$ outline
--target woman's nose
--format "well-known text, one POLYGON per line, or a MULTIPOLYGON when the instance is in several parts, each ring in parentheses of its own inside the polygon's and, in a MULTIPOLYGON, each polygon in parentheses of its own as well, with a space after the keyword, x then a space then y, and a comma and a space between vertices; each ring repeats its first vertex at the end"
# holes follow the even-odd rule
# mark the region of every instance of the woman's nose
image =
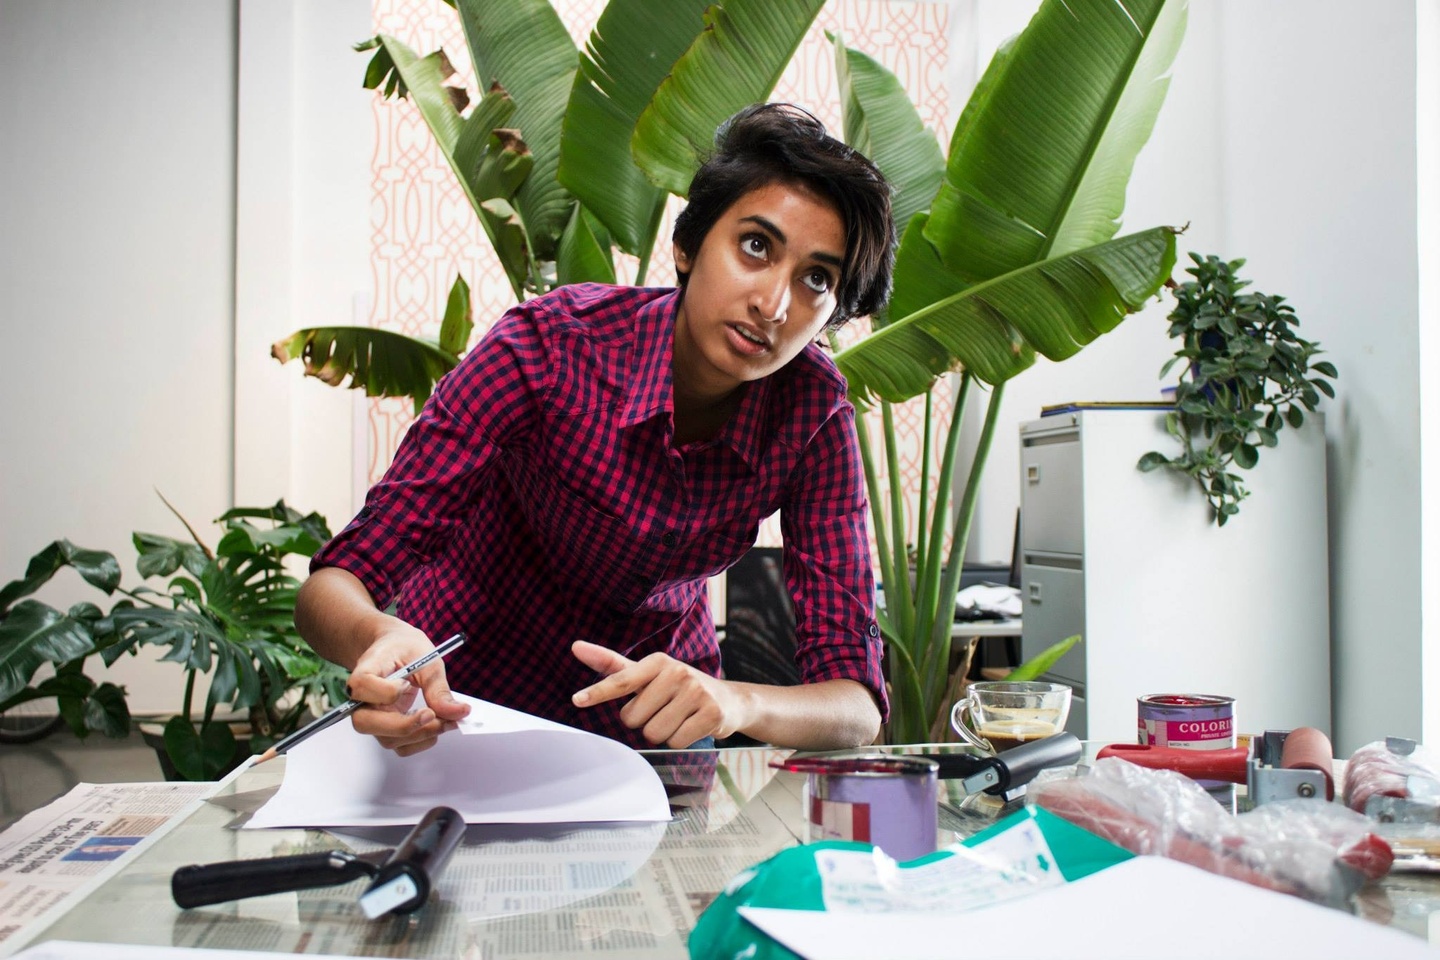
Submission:
POLYGON ((774 323, 785 322, 790 300, 788 279, 777 275, 758 284, 752 296, 751 306, 763 320, 774 323))

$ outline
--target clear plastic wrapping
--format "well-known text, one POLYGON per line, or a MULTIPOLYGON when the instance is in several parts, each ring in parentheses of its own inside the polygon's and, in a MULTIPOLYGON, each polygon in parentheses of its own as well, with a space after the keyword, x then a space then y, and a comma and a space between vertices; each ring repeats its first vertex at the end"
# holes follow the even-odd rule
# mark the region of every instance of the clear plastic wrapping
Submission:
POLYGON ((1375 814, 1378 805, 1371 800, 1388 797, 1408 802, 1417 806, 1434 808, 1440 805, 1440 759, 1430 750, 1409 740, 1393 739, 1369 743, 1356 750, 1346 765, 1343 799, 1348 808, 1363 814, 1375 814))
POLYGON ((1245 882, 1337 906, 1344 904, 1366 879, 1384 876, 1393 858, 1387 843, 1373 834, 1367 818, 1319 798, 1271 803, 1238 816, 1230 813, 1193 780, 1172 771, 1147 769, 1117 758, 1106 758, 1076 775, 1044 774, 1029 786, 1027 800, 1134 853, 1166 856, 1245 882))

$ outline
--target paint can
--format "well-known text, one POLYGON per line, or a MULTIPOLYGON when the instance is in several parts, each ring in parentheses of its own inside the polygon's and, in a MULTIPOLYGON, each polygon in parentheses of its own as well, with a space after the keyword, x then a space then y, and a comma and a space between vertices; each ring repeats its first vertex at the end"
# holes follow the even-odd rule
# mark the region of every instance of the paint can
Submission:
MULTIPOLYGON (((1140 697, 1138 701, 1138 744, 1196 750, 1213 750, 1233 748, 1236 742, 1233 716, 1234 698, 1225 696, 1188 694, 1159 694, 1140 697)), ((1196 781, 1209 788, 1225 786, 1224 781, 1196 781)))
POLYGON ((776 762, 774 766, 807 776, 802 797, 807 828, 805 841, 848 840, 871 843, 899 862, 933 853, 937 848, 938 814, 938 764, 926 758, 876 753, 838 757, 805 757, 776 762))

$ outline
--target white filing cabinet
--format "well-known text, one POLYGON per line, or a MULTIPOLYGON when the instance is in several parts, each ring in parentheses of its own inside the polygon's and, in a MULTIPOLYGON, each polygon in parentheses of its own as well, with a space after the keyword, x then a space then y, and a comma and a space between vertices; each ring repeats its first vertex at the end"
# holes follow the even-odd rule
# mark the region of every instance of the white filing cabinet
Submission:
POLYGON ((1163 693, 1221 694, 1234 697, 1237 733, 1311 726, 1330 732, 1330 665, 1325 450, 1322 420, 1311 414, 1302 430, 1283 430, 1278 448, 1263 450, 1256 470, 1242 472, 1252 494, 1222 529, 1215 526, 1197 484, 1170 471, 1139 472, 1135 464, 1146 451, 1177 449, 1164 430, 1164 414, 1153 410, 1101 409, 1054 415, 1021 424, 1021 543, 1024 657, 1029 658, 1055 641, 1079 632, 1083 642, 1057 664, 1049 677, 1072 685, 1076 694, 1068 728, 1079 736, 1108 741, 1134 741, 1139 696, 1163 693))

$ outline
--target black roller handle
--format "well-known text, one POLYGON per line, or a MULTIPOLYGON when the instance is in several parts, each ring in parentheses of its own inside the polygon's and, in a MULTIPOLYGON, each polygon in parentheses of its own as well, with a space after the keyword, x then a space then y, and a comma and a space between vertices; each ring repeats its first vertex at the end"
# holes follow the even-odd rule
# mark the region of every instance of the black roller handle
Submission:
POLYGON ((1019 745, 996 755, 995 760, 1002 764, 1001 784, 986 791, 993 794, 1000 794, 1028 783, 1042 770, 1077 763, 1083 750, 1081 741, 1071 733, 1062 732, 1054 735, 1019 745))
POLYGON ((427 901, 433 883, 441 874, 464 838, 466 824, 460 813, 451 808, 442 806, 431 809, 380 867, 366 891, 367 896, 403 876, 408 877, 414 886, 414 895, 403 902, 391 907, 384 912, 407 913, 416 910, 427 901))
POLYGON ((175 903, 182 908, 190 908, 244 898, 341 884, 375 874, 378 867, 374 864, 344 850, 277 857, 232 861, 181 867, 172 874, 171 890, 175 903))
POLYGON ((1043 769, 1072 764, 1078 761, 1082 752, 1082 742, 1072 734, 1063 732, 1048 737, 1025 743, 994 756, 982 756, 967 754, 925 754, 925 758, 938 762, 940 779, 968 779, 988 769, 995 772, 995 782, 985 788, 983 792, 999 795, 1028 783, 1043 769))

